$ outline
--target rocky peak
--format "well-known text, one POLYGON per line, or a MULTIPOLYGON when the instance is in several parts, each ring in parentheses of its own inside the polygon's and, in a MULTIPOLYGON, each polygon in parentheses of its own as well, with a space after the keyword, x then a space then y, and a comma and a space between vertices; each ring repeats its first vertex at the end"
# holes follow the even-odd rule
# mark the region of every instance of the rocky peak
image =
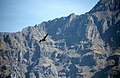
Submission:
POLYGON ((116 11, 120 10, 120 0, 101 0, 88 12, 91 13, 92 13, 100 11, 116 11))
POLYGON ((69 18, 74 17, 76 16, 75 13, 71 13, 68 17, 71 17, 69 18))

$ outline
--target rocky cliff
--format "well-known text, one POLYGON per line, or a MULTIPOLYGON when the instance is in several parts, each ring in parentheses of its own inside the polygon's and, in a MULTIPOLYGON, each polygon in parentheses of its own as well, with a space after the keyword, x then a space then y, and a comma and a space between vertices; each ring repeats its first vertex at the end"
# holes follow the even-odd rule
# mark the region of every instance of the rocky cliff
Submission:
POLYGON ((118 0, 100 0, 90 11, 82 15, 76 15, 73 13, 66 17, 56 18, 52 20, 46 21, 34 26, 30 26, 26 28, 19 32, 13 33, 0 33, 0 77, 3 78, 57 78, 96 78, 100 77, 101 78, 114 77, 118 77, 120 73, 120 69, 119 68, 120 64, 119 62, 120 56, 119 58, 120 52, 120 1, 118 0), (39 44, 39 40, 43 38, 48 32, 48 35, 46 39, 47 40, 40 43, 39 44))

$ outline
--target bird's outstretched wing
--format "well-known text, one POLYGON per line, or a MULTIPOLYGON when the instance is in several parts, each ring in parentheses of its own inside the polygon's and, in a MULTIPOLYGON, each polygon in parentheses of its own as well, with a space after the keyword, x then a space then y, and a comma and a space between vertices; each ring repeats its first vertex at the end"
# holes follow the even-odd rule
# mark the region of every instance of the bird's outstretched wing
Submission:
POLYGON ((42 40, 40 40, 39 42, 40 44, 42 40))
POLYGON ((45 37, 44 38, 45 40, 48 35, 47 33, 45 37))
POLYGON ((47 33, 46 36, 38 42, 40 43, 41 41, 45 41, 45 40, 48 35, 47 33))

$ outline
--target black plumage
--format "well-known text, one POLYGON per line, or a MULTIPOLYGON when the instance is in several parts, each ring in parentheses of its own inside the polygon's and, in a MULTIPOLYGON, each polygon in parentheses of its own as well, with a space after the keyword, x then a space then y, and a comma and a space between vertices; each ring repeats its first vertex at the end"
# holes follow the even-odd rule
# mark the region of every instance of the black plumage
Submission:
POLYGON ((48 35, 47 33, 46 36, 44 38, 39 41, 39 43, 43 41, 47 41, 45 40, 48 35))

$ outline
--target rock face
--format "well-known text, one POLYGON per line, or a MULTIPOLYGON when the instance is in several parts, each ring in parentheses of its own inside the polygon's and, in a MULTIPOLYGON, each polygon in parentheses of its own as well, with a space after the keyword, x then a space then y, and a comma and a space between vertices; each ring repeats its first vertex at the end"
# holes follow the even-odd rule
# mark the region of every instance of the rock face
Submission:
POLYGON ((114 76, 115 77, 119 76, 120 70, 120 69, 116 69, 120 66, 119 58, 120 59, 119 55, 120 53, 120 1, 118 0, 100 0, 95 6, 95 7, 85 14, 81 15, 76 15, 73 13, 66 17, 57 18, 31 27, 24 28, 22 31, 14 33, 0 33, 0 77, 3 78, 9 78, 7 77, 14 78, 96 78, 100 77, 101 78, 105 78, 114 76), (46 41, 39 43, 39 40, 43 38, 48 32, 48 38, 47 36, 46 41))

